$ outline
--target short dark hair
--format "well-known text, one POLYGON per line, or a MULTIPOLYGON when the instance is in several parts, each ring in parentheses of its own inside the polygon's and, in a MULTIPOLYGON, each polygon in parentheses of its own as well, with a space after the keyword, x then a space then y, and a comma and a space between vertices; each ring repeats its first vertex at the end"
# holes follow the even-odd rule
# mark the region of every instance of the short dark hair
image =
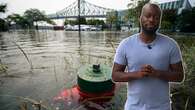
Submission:
POLYGON ((147 3, 142 7, 141 16, 143 12, 145 8, 145 7, 150 6, 158 10, 160 14, 161 17, 162 13, 161 9, 158 4, 154 3, 147 3))

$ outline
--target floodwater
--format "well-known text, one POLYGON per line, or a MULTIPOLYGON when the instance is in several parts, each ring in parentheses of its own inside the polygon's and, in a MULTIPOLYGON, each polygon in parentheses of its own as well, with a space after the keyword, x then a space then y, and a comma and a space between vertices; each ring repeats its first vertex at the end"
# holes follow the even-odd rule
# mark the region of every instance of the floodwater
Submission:
MULTIPOLYGON (((111 67, 115 50, 116 47, 121 40, 122 39, 130 35, 130 33, 124 32, 81 32, 80 37, 77 31, 55 31, 49 30, 29 31, 19 30, 21 31, 16 31, 1 33, 0 40, 0 55, 1 63, 8 67, 6 72, 0 72, 0 110, 24 110, 20 108, 23 108, 32 109, 32 110, 37 109, 35 105, 34 109, 30 104, 33 103, 37 103, 41 102, 47 109, 60 109, 60 110, 64 108, 63 103, 60 104, 53 101, 53 98, 58 95, 61 91, 65 89, 69 89, 74 86, 77 82, 77 73, 78 69, 84 65, 89 64, 105 64, 111 67)), ((66 107, 67 110, 76 109, 78 105, 78 110, 88 110, 84 107, 79 106, 79 103, 73 104, 70 99, 66 107), (68 105, 71 108, 67 108, 68 105)), ((103 108, 107 109, 106 107, 103 108)))
MULTIPOLYGON (((65 89, 70 89, 76 85, 77 81, 77 75, 78 69, 84 65, 89 64, 103 64, 107 65, 111 68, 116 47, 122 39, 127 37, 132 34, 128 32, 81 32, 80 37, 77 31, 58 31, 48 30, 30 31, 18 30, 20 31, 15 31, 0 33, 0 56, 1 64, 3 64, 7 67, 6 71, 0 73, 0 110, 41 110, 45 109, 52 110, 122 110, 124 103, 126 95, 126 90, 125 85, 121 85, 121 87, 110 101, 100 105, 89 101, 80 102, 78 101, 73 101, 73 99, 69 99, 56 102, 54 99, 59 93, 65 89)), ((171 36, 180 39, 185 35, 171 34, 171 36)))

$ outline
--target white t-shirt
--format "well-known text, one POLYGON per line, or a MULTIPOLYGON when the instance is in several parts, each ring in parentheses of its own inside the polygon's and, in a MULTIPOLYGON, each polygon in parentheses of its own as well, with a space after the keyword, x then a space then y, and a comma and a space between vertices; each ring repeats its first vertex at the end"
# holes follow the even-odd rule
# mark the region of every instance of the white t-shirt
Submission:
MULTIPOLYGON (((163 70, 165 71, 169 70, 169 65, 177 63, 182 60, 181 53, 179 48, 176 42, 172 39, 164 35, 157 33, 157 36, 153 42, 149 44, 146 44, 141 41, 138 34, 133 35, 123 40, 119 45, 116 51, 114 62, 118 64, 125 65, 126 65, 129 72, 137 71, 140 70, 141 66, 147 64, 152 65, 155 69, 159 70, 163 70), (150 47, 147 46, 150 45, 150 47)), ((141 79, 135 80, 128 82, 128 87, 127 100, 125 106, 125 110, 170 110, 169 86, 169 85, 168 81, 163 80, 155 78, 147 77, 141 79)))

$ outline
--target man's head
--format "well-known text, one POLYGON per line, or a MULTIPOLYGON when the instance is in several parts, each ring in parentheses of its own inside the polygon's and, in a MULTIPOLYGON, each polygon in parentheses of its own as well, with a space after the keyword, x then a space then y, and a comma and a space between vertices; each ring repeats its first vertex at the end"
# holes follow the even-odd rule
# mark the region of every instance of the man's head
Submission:
POLYGON ((158 29, 160 24, 161 18, 161 10, 157 4, 148 3, 143 6, 140 18, 141 31, 147 34, 155 34, 155 33, 158 29))

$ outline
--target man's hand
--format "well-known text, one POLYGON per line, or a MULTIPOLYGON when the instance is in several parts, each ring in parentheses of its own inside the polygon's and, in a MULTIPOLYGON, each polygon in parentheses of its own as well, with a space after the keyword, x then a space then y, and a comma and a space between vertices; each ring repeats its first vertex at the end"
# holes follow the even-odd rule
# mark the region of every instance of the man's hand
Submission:
POLYGON ((144 74, 144 76, 158 77, 159 75, 157 71, 158 70, 156 70, 150 65, 143 65, 141 68, 141 72, 145 73, 144 74))
POLYGON ((172 82, 181 82, 184 78, 184 74, 183 69, 182 62, 179 62, 175 64, 171 64, 169 70, 165 71, 155 69, 155 68, 150 65, 143 65, 139 71, 129 72, 125 72, 125 67, 127 66, 123 65, 122 65, 114 63, 113 69, 112 72, 112 77, 113 81, 122 82, 127 82, 133 80, 139 79, 145 77, 153 77, 164 80, 172 82))

